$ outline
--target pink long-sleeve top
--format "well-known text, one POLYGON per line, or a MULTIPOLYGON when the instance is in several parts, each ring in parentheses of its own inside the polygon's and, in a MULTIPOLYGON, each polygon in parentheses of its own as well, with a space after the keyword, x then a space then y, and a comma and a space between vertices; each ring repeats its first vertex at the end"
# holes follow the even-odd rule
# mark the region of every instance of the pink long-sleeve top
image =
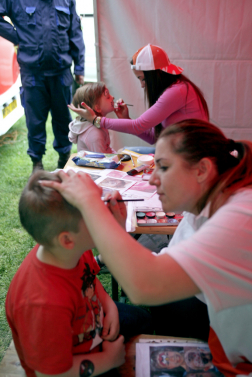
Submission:
POLYGON ((155 104, 146 111, 137 119, 111 119, 102 117, 101 122, 101 127, 104 128, 135 135, 153 145, 156 142, 154 132, 154 127, 160 123, 162 124, 163 128, 180 121, 193 118, 207 121, 208 118, 192 86, 188 82, 187 86, 184 82, 179 82, 168 88, 164 92, 159 98, 155 104))

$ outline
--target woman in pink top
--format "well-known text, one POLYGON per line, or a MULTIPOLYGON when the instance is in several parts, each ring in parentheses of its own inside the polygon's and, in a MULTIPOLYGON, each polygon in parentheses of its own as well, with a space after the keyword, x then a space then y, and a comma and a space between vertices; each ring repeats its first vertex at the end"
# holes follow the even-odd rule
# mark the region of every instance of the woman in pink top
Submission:
POLYGON ((136 135, 150 144, 154 144, 162 130, 172 124, 187 119, 193 119, 209 120, 209 116, 207 104, 199 88, 182 74, 183 69, 171 63, 165 51, 160 47, 148 44, 136 52, 133 56, 131 63, 131 67, 136 77, 140 80, 141 86, 145 90, 145 94, 150 108, 138 118, 134 120, 130 119, 127 106, 122 100, 117 101, 118 107, 114 110, 119 119, 110 119, 103 117, 96 117, 96 114, 84 103, 81 105, 87 109, 76 109, 73 105, 68 106, 74 111, 83 116, 99 128, 104 128, 131 134, 136 135))

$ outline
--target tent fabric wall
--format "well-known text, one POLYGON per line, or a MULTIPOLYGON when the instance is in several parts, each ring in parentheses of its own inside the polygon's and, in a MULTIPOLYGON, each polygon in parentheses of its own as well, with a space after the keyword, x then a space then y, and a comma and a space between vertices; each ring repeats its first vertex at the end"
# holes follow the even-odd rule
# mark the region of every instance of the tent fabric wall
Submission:
MULTIPOLYGON (((141 47, 149 43, 158 45, 164 48, 172 62, 184 68, 184 74, 196 84, 202 91, 209 106, 210 120, 222 129, 227 136, 236 139, 252 139, 252 24, 251 20, 252 8, 252 0, 126 0, 94 0, 96 4, 100 71, 100 76, 116 99, 123 98, 126 103, 130 103, 135 106, 129 108, 131 118, 136 118, 143 113, 147 107, 144 103, 144 92, 131 70, 129 63, 133 54, 141 47)), ((126 145, 147 145, 142 140, 134 136, 120 133, 113 133, 112 144, 116 148, 126 145)))

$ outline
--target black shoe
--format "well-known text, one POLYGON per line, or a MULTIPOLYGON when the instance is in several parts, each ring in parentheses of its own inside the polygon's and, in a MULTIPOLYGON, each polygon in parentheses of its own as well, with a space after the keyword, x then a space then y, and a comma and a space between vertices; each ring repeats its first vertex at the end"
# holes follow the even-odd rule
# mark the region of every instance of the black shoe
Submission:
POLYGON ((59 169, 63 169, 65 166, 70 156, 70 152, 68 152, 64 154, 63 153, 59 153, 58 168, 59 169))
POLYGON ((32 159, 33 165, 33 169, 32 173, 36 172, 38 170, 44 170, 43 163, 42 165, 42 160, 38 160, 32 159))
POLYGON ((102 262, 100 260, 98 256, 96 256, 94 257, 97 263, 100 268, 99 274, 103 274, 110 273, 106 265, 102 262))

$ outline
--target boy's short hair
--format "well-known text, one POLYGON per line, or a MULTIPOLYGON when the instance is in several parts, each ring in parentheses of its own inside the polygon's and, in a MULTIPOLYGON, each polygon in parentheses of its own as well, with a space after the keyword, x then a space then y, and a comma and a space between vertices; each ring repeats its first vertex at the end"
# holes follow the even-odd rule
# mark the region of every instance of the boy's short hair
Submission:
POLYGON ((32 174, 21 195, 19 203, 19 213, 21 224, 29 234, 33 237, 35 241, 44 246, 49 247, 53 246, 53 239, 64 231, 71 231, 77 233, 79 230, 79 226, 82 216, 79 210, 66 201, 60 193, 54 189, 43 186, 39 183, 39 180, 51 180, 61 182, 61 180, 57 173, 51 173, 41 170, 40 170, 32 174))
POLYGON ((73 98, 72 102, 75 107, 78 108, 78 106, 82 107, 80 103, 84 101, 87 105, 93 109, 93 108, 99 101, 106 88, 106 86, 104 82, 98 82, 96 83, 89 83, 77 89, 73 97, 73 98))

